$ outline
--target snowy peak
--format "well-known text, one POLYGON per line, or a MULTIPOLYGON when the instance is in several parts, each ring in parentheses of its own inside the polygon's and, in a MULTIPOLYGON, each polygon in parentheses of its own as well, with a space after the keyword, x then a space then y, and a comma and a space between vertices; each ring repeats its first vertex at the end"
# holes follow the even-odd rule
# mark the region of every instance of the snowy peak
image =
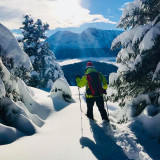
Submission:
POLYGON ((54 34, 46 40, 49 44, 52 51, 54 52, 57 59, 69 58, 88 57, 98 57, 107 56, 107 52, 108 54, 110 51, 112 41, 120 34, 122 33, 122 31, 112 30, 104 30, 93 28, 88 28, 85 30, 80 34, 75 33, 68 31, 59 31, 54 34))
POLYGON ((69 38, 75 37, 79 35, 76 33, 75 33, 68 31, 59 31, 57 32, 50 37, 52 39, 53 38, 54 39, 58 39, 56 38, 61 37, 62 38, 63 36, 64 39, 69 38))
MULTIPOLYGON (((51 48, 53 48, 53 49, 58 47, 60 45, 61 47, 62 43, 64 47, 68 45, 69 47, 68 43, 73 40, 78 38, 78 34, 68 31, 59 31, 57 32, 48 38, 46 41, 50 44, 51 48)), ((71 42, 73 43, 75 42, 71 42)))
POLYGON ((111 30, 104 30, 93 28, 89 28, 85 30, 81 33, 81 37, 82 41, 86 42, 84 46, 84 48, 109 48, 111 47, 111 43, 115 37, 116 38, 120 33, 122 33, 121 31, 111 30))
POLYGON ((81 33, 82 34, 86 34, 90 33, 91 34, 97 33, 101 30, 100 29, 92 28, 88 28, 81 33))
POLYGON ((123 31, 109 30, 104 30, 93 28, 88 28, 85 30, 80 34, 75 33, 68 31, 59 31, 57 32, 47 39, 48 43, 52 46, 56 46, 57 42, 59 47, 67 46, 67 48, 102 48, 107 46, 109 49, 111 45, 111 43, 116 36, 118 36, 123 31), (99 45, 96 44, 98 43, 99 45), (75 43, 76 42, 78 43, 75 43))

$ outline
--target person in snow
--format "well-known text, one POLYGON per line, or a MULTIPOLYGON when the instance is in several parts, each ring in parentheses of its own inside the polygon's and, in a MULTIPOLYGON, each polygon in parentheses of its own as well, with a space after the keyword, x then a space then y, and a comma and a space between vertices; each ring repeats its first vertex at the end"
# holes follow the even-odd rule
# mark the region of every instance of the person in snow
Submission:
POLYGON ((85 74, 80 80, 80 76, 78 74, 76 77, 76 82, 78 87, 82 87, 86 86, 86 94, 87 112, 87 117, 93 120, 94 120, 93 113, 93 108, 95 101, 101 115, 103 121, 108 122, 109 122, 108 116, 104 106, 103 94, 106 93, 107 85, 107 81, 103 74, 97 71, 96 70, 92 62, 87 62, 86 71, 85 69, 85 74))

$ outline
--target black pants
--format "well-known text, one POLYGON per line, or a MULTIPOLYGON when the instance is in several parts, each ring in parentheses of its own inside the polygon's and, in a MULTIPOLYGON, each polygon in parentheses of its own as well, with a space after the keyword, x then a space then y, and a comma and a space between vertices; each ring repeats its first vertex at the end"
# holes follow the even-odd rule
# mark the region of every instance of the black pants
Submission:
POLYGON ((94 103, 95 101, 98 108, 102 118, 102 120, 108 120, 108 117, 106 111, 104 107, 104 103, 103 96, 98 96, 100 97, 86 98, 87 106, 87 117, 94 120, 93 115, 93 109, 94 103))

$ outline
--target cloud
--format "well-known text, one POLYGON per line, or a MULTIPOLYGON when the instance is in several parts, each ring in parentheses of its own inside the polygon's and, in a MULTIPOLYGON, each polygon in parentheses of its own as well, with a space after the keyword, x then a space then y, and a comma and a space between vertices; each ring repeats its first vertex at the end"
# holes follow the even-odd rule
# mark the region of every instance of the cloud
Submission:
POLYGON ((84 8, 83 9, 81 5, 81 0, 11 0, 0 0, 0 5, 1 3, 0 10, 0 15, 1 23, 5 25, 9 28, 11 29, 18 28, 22 26, 23 16, 30 13, 34 20, 39 19, 41 19, 44 23, 46 22, 50 25, 50 29, 60 28, 71 27, 77 27, 85 23, 97 23, 101 22, 115 24, 117 23, 111 21, 107 19, 102 15, 98 14, 91 14, 89 10, 84 8))
POLYGON ((121 6, 122 7, 118 9, 122 11, 123 11, 126 6, 132 2, 127 2, 125 3, 121 6))
POLYGON ((0 17, 1 21, 6 20, 6 19, 9 20, 13 19, 17 17, 17 15, 22 14, 23 14, 23 13, 15 9, 10 9, 6 7, 1 7, 0 5, 0 14, 1 12, 0 17))

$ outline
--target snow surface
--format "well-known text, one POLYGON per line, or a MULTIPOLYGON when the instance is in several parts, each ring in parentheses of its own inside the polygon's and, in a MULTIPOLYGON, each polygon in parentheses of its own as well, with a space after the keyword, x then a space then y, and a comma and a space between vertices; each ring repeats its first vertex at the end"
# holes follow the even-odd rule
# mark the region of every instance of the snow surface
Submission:
MULTIPOLYGON (((81 95, 83 113, 80 112, 80 107, 78 89, 77 87, 70 87, 75 103, 70 103, 65 101, 60 94, 53 99, 53 96, 50 96, 50 93, 30 87, 29 92, 37 103, 53 109, 49 117, 44 122, 45 124, 40 128, 36 127, 36 134, 29 136, 17 130, 10 127, 7 128, 7 132, 5 132, 5 127, 1 123, 0 127, 3 126, 3 130, 0 130, 0 139, 5 138, 16 140, 14 142, 8 145, 0 145, 0 159, 4 160, 8 160, 12 159, 17 160, 29 160, 33 159, 44 160, 92 160, 104 160, 108 159, 119 160, 131 159, 142 160, 149 160, 151 159, 158 160, 160 156, 159 149, 160 145, 156 138, 160 130, 154 131, 154 126, 151 120, 151 115, 155 119, 156 125, 159 125, 160 116, 153 114, 156 109, 150 106, 137 119, 126 124, 116 124, 116 116, 119 111, 118 104, 108 102, 111 124, 117 128, 115 129, 102 127, 101 122, 102 122, 97 107, 94 107, 94 116, 98 123, 91 122, 85 115, 86 111, 86 104, 83 98, 84 88, 80 89, 81 95)), ((29 100, 28 96, 25 96, 26 100, 29 100)), ((34 110, 39 110, 38 106, 34 110)))

